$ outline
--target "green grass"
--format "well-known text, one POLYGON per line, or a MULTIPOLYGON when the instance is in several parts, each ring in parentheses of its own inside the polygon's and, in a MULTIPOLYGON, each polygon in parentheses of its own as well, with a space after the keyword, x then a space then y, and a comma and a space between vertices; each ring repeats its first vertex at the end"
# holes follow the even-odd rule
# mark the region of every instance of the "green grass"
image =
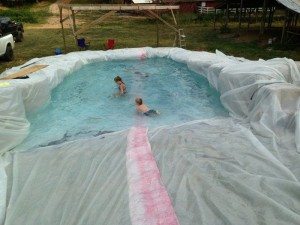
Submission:
MULTIPOLYGON (((295 60, 300 60, 299 47, 293 47, 288 50, 281 46, 273 46, 273 50, 267 50, 267 46, 255 40, 245 42, 239 41, 235 38, 221 36, 219 31, 213 30, 211 21, 202 22, 196 19, 192 16, 188 16, 188 18, 181 18, 180 23, 180 27, 184 28, 185 33, 187 37, 187 49, 194 50, 214 51, 218 49, 226 54, 256 60, 260 58, 267 59, 278 57, 284 57, 291 58, 295 60)), ((117 16, 100 25, 94 27, 83 34, 83 36, 90 41, 91 46, 90 50, 102 50, 106 39, 113 38, 117 40, 117 48, 143 47, 144 46, 156 47, 156 23, 148 19, 142 19, 119 17, 117 16)), ((22 64, 33 58, 54 55, 55 48, 60 48, 64 49, 61 32, 61 29, 38 29, 30 25, 25 25, 24 42, 15 44, 15 60, 11 62, 1 62, 0 67, 0 72, 10 67, 22 64)), ((160 34, 160 47, 172 46, 174 37, 174 33, 161 23, 159 26, 160 34)), ((67 25, 66 34, 67 52, 78 51, 70 29, 67 25)), ((87 20, 90 18, 79 14, 78 18, 84 18, 87 20)), ((232 28, 233 32, 235 24, 232 24, 232 28)))
POLYGON ((48 7, 49 9, 50 2, 46 2, 44 3, 39 5, 35 4, 28 4, 24 6, 16 8, 14 8, 0 9, 0 15, 3 16, 9 17, 14 20, 19 22, 36 24, 37 23, 41 23, 45 22, 47 18, 51 15, 49 12, 48 7))

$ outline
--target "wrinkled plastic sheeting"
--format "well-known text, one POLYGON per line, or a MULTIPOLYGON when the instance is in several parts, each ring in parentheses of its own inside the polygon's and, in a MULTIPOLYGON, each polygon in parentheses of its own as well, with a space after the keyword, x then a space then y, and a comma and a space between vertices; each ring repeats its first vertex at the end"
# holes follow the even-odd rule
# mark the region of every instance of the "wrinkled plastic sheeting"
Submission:
POLYGON ((6 214, 5 224, 47 224, 51 225, 60 224, 80 224, 84 225, 93 224, 130 224, 130 219, 128 205, 128 194, 126 176, 126 157, 125 152, 126 148, 127 132, 121 132, 114 135, 109 135, 87 140, 82 140, 75 142, 71 142, 58 146, 47 147, 28 152, 12 154, 11 158, 12 162, 10 176, 7 182, 12 184, 6 214))
POLYGON ((211 85, 219 91, 221 95, 221 102, 233 117, 245 122, 249 122, 254 133, 264 138, 269 138, 269 140, 265 139, 263 142, 268 148, 294 172, 298 179, 300 178, 300 170, 299 166, 295 166, 300 159, 300 104, 300 73, 296 63, 292 60, 284 58, 282 59, 277 58, 265 61, 266 60, 253 61, 242 59, 227 57, 219 53, 215 55, 211 53, 203 53, 201 57, 196 57, 196 52, 194 57, 191 56, 187 63, 190 69, 200 74, 206 76, 211 85))
MULTIPOLYGON (((22 67, 34 64, 45 64, 49 66, 30 75, 30 79, 22 80, 10 80, 10 87, 0 88, 0 123, 2 130, 0 130, 0 137, 5 137, 5 139, 0 138, 0 154, 5 152, 19 144, 26 136, 28 132, 29 125, 24 112, 15 115, 10 118, 6 115, 24 110, 27 114, 37 109, 47 102, 50 98, 52 89, 56 87, 65 77, 85 64, 110 60, 142 60, 153 57, 168 57, 178 62, 187 64, 190 69, 206 77, 212 86, 218 90, 221 94, 221 101, 226 108, 234 117, 248 121, 255 117, 257 122, 257 114, 253 117, 252 110, 260 107, 253 103, 258 102, 260 97, 265 98, 256 94, 259 89, 268 85, 276 83, 291 83, 296 86, 294 89, 298 90, 300 83, 300 73, 298 68, 294 61, 290 59, 282 58, 267 60, 252 61, 231 56, 227 56, 219 51, 215 53, 190 51, 178 48, 154 48, 147 47, 143 48, 123 49, 104 51, 94 51, 74 52, 66 55, 52 56, 39 59, 37 58, 31 60, 23 66, 13 68, 0 75, 0 77, 6 76, 21 69, 22 67), (3 99, 8 103, 2 104, 3 99)), ((293 134, 299 134, 299 118, 296 118, 297 110, 291 111, 287 110, 283 107, 274 109, 280 114, 285 113, 296 115, 292 126, 297 130, 291 133, 294 138, 298 151, 300 151, 299 138, 293 134)), ((282 124, 282 118, 276 117, 277 113, 273 113, 268 122, 261 125, 273 131, 277 136, 279 135, 271 128, 277 125, 279 119, 282 124)), ((264 116, 264 111, 259 114, 264 116)), ((291 96, 293 91, 289 89, 291 96)), ((287 96, 290 94, 285 91, 287 96)))
MULTIPOLYGON (((277 177, 285 170, 285 175, 279 177, 293 181, 288 184, 272 179, 267 174, 259 178, 255 175, 262 173, 259 169, 248 172, 255 177, 249 175, 241 176, 235 174, 235 168, 231 168, 234 172, 227 176, 222 175, 220 182, 226 178, 232 183, 223 183, 224 189, 214 189, 214 184, 219 182, 219 175, 212 175, 212 170, 204 173, 211 179, 208 187, 211 192, 201 189, 204 197, 200 199, 201 195, 190 196, 190 192, 198 193, 195 188, 202 179, 196 172, 184 178, 183 184, 188 185, 189 189, 183 189, 179 192, 193 201, 195 197, 199 198, 193 207, 200 202, 215 210, 204 210, 199 213, 200 217, 185 210, 191 207, 186 199, 186 205, 177 203, 175 209, 180 221, 185 221, 184 216, 192 215, 195 220, 209 224, 209 220, 218 210, 219 221, 236 224, 253 224, 264 221, 272 221, 277 214, 282 216, 287 222, 277 222, 284 224, 295 224, 299 214, 299 200, 296 195, 294 200, 287 200, 284 204, 282 199, 288 198, 295 193, 295 183, 300 177, 300 71, 294 61, 286 58, 254 61, 228 56, 218 51, 214 53, 189 51, 177 48, 152 48, 124 49, 105 51, 94 51, 76 52, 63 55, 34 59, 25 64, 46 64, 50 66, 30 75, 30 79, 22 80, 9 80, 9 86, 0 88, 0 154, 5 152, 17 145, 26 137, 29 127, 26 114, 37 109, 50 100, 50 93, 65 77, 85 64, 109 60, 142 60, 153 57, 167 57, 181 63, 185 63, 192 70, 207 78, 210 84, 220 92, 222 103, 232 116, 251 128, 257 139, 250 135, 250 131, 242 131, 253 141, 253 145, 244 145, 243 135, 232 139, 230 146, 226 144, 228 140, 214 139, 214 149, 218 151, 227 147, 226 151, 239 144, 244 151, 244 157, 252 154, 254 148, 263 149, 271 154, 266 158, 262 158, 263 163, 258 164, 261 169, 263 164, 269 165, 269 157, 276 161, 276 165, 280 165, 281 171, 271 177, 277 177), (251 202, 237 204, 226 201, 224 197, 229 187, 240 195, 232 199, 246 199, 251 202), (238 218, 245 218, 246 213, 227 215, 236 211, 230 209, 236 207, 250 207, 251 209, 245 223, 241 222, 238 218), (245 187, 253 185, 248 180, 260 185, 269 191, 266 197, 261 195, 259 188, 249 190, 245 187), (272 210, 265 210, 261 207, 261 212, 255 208, 267 199, 264 207, 272 206, 272 210), (219 191, 218 198, 224 201, 226 205, 216 199, 212 200, 214 191, 219 191), (234 190, 238 187, 244 188, 245 194, 241 195, 241 190, 234 190), (293 185, 289 192, 281 190, 282 185, 289 189, 293 185), (260 193, 255 200, 253 193, 260 193), (246 184, 240 184, 239 179, 246 184), (228 176, 233 174, 234 179, 228 176)), ((7 221, 14 220, 16 215, 21 212, 21 205, 12 206, 17 198, 25 209, 29 206, 25 202, 30 201, 31 190, 22 191, 23 200, 14 195, 17 190, 13 187, 18 187, 23 190, 22 185, 31 173, 37 170, 30 165, 24 169, 24 181, 16 174, 21 173, 18 169, 13 170, 14 178, 11 202, 8 207, 9 212, 7 221)), ((78 218, 71 211, 61 214, 51 207, 58 206, 56 201, 48 210, 58 215, 57 220, 65 221, 64 218, 78 218)), ((41 163, 38 167, 51 158, 56 157, 55 152, 46 151, 49 156, 35 162, 34 157, 39 157, 40 151, 28 153, 32 155, 32 164, 41 163)), ((85 149, 82 142, 74 142, 63 161, 72 160, 72 149, 85 149)), ((41 213, 38 209, 47 198, 40 193, 43 200, 39 201, 40 205, 31 212, 36 218, 41 213)), ((226 162, 221 161, 212 165, 206 164, 208 168, 222 168, 226 162)), ((201 133, 203 144, 210 140, 212 133, 201 133)), ((21 162, 17 159, 23 154, 16 153, 13 157, 14 169, 21 162)), ((172 172, 165 172, 165 179, 175 179, 173 174, 177 174, 177 169, 172 172)), ((22 67, 15 67, 0 75, 2 77, 17 71, 22 67)), ((104 215, 103 221, 120 221, 118 216, 110 219, 104 215)), ((46 168, 40 175, 40 183, 44 182, 43 177, 50 168, 46 168)), ((219 124, 218 128, 226 137, 228 131, 219 124)), ((60 203, 68 208, 76 207, 70 202, 60 203)), ((41 186, 35 189, 38 193, 47 187, 41 186)), ((237 166, 248 166, 253 162, 249 161, 237 166)), ((169 189, 173 195, 177 195, 177 189, 169 189)), ((60 202, 53 190, 53 200, 60 202)), ((166 170, 166 164, 162 163, 159 169, 166 170)), ((5 177, 1 176, 1 185, 6 183, 5 177)), ((126 213, 126 217, 121 224, 127 224, 128 218, 126 213)), ((84 211, 83 218, 91 212, 84 211)), ((103 149, 105 145, 103 141, 99 149, 103 149)), ((174 166, 171 159, 167 165, 174 166)), ((64 193, 67 198, 72 199, 68 194, 64 193)), ((87 201, 92 201, 92 197, 88 197, 87 201)), ((215 224, 222 223, 215 219, 215 224)), ((205 149, 206 145, 198 145, 205 149)), ((61 172, 56 171, 59 178, 61 172)), ((168 154, 164 160, 169 160, 168 154)), ((60 170, 65 169, 62 164, 60 170)), ((76 189, 69 182, 71 188, 76 189)), ((194 165, 190 168, 199 168, 194 165)), ((174 150, 176 145, 174 140, 174 150)))
MULTIPOLYGON (((299 224, 300 218, 300 208, 299 183, 291 172, 263 146, 249 130, 238 125, 229 118, 199 121, 188 123, 180 126, 159 128, 149 132, 148 137, 164 184, 172 201, 175 212, 181 225, 200 224, 214 225, 219 224, 239 224, 243 225, 270 224, 299 224)), ((62 224, 85 225, 103 224, 107 225, 124 224, 131 224, 128 187, 126 175, 126 151, 128 131, 123 131, 88 139, 75 141, 25 152, 8 153, 13 176, 9 176, 8 183, 12 184, 9 191, 5 225, 25 224, 30 225, 57 225, 62 224)))
POLYGON ((7 175, 5 169, 5 167, 8 165, 5 165, 5 161, 1 158, 0 159, 0 224, 3 224, 6 212, 6 204, 7 186, 7 175))
POLYGON ((300 1, 298 0, 278 0, 276 1, 282 4, 288 8, 296 12, 300 13, 300 1))

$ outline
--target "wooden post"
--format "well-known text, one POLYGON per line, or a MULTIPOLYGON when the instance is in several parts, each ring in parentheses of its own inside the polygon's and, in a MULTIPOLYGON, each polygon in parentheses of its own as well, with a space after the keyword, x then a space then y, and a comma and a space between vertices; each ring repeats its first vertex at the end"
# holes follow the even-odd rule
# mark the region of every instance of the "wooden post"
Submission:
POLYGON ((228 0, 226 0, 226 15, 225 26, 227 29, 229 18, 229 7, 228 0))
MULTIPOLYGON (((172 9, 171 8, 171 13, 173 18, 176 29, 178 29, 178 25, 174 14, 172 9)), ((180 35, 180 33, 179 35, 176 31, 175 33, 175 38, 174 42, 176 42, 175 45, 176 46, 178 46, 178 42, 177 44, 178 40, 176 37, 180 35)), ((174 43, 173 44, 174 46, 174 43)))
POLYGON ((214 29, 215 31, 216 21, 216 7, 214 10, 214 29))
POLYGON ((156 47, 159 47, 159 26, 157 18, 156 21, 156 47))
POLYGON ((272 7, 270 7, 270 9, 268 21, 268 28, 271 28, 273 17, 274 12, 274 8, 272 7))
POLYGON ((256 8, 255 15, 255 23, 257 23, 258 17, 258 8, 256 8))
MULTIPOLYGON (((156 46, 159 47, 159 28, 158 19, 157 18, 155 19, 156 23, 156 46)), ((173 10, 172 13, 173 15, 173 10)))
POLYGON ((248 17, 248 22, 247 29, 249 32, 250 24, 252 10, 251 7, 249 11, 248 14, 249 12, 248 17))
POLYGON ((77 45, 77 40, 76 29, 75 16, 74 11, 71 7, 68 12, 69 16, 70 24, 72 31, 72 32, 74 39, 75 45, 77 45), (71 10, 71 15, 70 13, 71 10))
POLYGON ((266 1, 268 0, 264 0, 263 5, 263 9, 261 21, 260 32, 260 39, 264 33, 265 27, 266 11, 266 1))
POLYGON ((174 26, 169 23, 163 19, 155 13, 153 11, 149 10, 146 11, 152 16, 156 18, 162 22, 167 26, 172 29, 175 33, 179 33, 178 28, 177 30, 177 26, 174 26))
MULTIPOLYGON (((174 14, 172 9, 171 8, 171 12, 174 22, 174 24, 177 26, 178 25, 176 19, 175 15, 174 14)), ((158 13, 157 12, 157 14, 158 14, 158 13)))
POLYGON ((74 31, 76 32, 77 29, 76 24, 76 20, 74 10, 73 9, 71 10, 73 23, 74 31))
POLYGON ((243 0, 240 1, 240 5, 239 20, 238 33, 238 37, 240 34, 241 24, 242 10, 243 4, 243 0))
POLYGON ((286 27, 286 26, 288 18, 288 11, 286 8, 285 17, 285 18, 283 26, 281 40, 281 44, 285 43, 284 42, 286 27))
POLYGON ((64 30, 63 22, 62 15, 62 8, 63 7, 59 6, 60 17, 60 21, 62 30, 62 34, 64 46, 64 48, 65 54, 67 52, 66 45, 65 35, 64 30))

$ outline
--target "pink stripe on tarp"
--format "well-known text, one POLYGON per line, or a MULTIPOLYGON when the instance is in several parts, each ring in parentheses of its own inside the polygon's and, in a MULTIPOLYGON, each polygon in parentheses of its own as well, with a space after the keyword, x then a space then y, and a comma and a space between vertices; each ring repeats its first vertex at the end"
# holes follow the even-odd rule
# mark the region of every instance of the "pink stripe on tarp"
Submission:
POLYGON ((168 194, 161 180, 161 176, 154 157, 151 151, 151 147, 147 135, 147 128, 143 127, 132 127, 128 135, 128 142, 126 154, 127 158, 126 164, 129 189, 129 206, 132 225, 179 225, 179 223, 168 194))

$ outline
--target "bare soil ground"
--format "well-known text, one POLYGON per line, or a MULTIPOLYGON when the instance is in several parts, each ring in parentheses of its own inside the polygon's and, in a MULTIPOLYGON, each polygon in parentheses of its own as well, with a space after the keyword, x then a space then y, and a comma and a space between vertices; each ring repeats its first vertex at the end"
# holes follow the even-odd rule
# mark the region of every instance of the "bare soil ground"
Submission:
MULTIPOLYGON (((37 29, 56 29, 61 28, 60 22, 59 10, 57 2, 52 4, 49 7, 49 13, 51 14, 45 23, 33 25, 28 25, 27 29, 28 28, 37 29)), ((67 10, 62 9, 64 10, 62 12, 63 18, 70 16, 69 13, 71 13, 67 10)), ((71 20, 72 19, 68 20, 63 24, 67 27, 69 27, 71 24, 71 20)), ((78 19, 76 19, 76 23, 78 24, 82 24, 83 22, 82 20, 78 19)), ((68 3, 68 1, 63 1, 66 3, 68 3)))

